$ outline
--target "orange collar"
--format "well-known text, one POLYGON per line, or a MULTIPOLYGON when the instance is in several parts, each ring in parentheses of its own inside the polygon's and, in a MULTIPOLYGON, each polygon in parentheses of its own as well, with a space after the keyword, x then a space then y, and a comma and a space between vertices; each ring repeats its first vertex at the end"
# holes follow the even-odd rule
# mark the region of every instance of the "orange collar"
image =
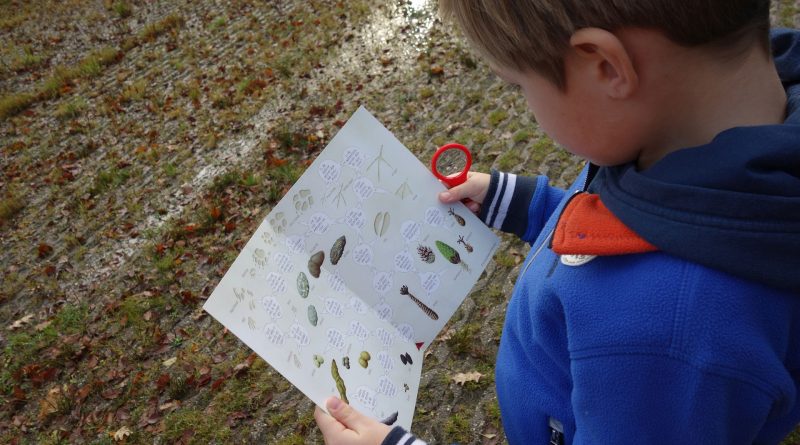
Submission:
POLYGON ((586 193, 581 193, 572 197, 567 204, 558 220, 552 242, 552 250, 558 254, 585 255, 618 255, 651 252, 659 249, 646 241, 626 226, 615 216, 608 209, 601 201, 599 195, 586 193))

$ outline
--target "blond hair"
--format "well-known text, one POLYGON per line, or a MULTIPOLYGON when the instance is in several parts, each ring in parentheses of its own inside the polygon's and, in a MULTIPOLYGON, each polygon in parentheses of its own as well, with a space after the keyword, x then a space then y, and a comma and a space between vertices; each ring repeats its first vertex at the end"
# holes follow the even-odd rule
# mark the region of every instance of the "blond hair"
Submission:
POLYGON ((708 45, 720 50, 757 42, 769 50, 769 0, 439 0, 441 15, 458 23, 472 45, 488 62, 502 68, 533 69, 564 90, 563 56, 568 46, 571 35, 579 28, 596 27, 613 32, 624 27, 657 29, 676 44, 689 47, 708 45))

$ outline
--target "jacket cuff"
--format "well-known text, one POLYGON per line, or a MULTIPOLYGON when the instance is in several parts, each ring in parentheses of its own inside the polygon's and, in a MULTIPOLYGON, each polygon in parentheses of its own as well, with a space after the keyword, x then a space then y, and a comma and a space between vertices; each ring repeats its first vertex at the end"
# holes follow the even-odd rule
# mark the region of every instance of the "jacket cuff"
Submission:
POLYGON ((506 232, 515 234, 521 237, 525 235, 528 225, 528 209, 536 188, 536 179, 492 170, 490 183, 479 217, 487 226, 506 232))
POLYGON ((383 441, 380 445, 427 445, 424 441, 418 439, 410 433, 406 431, 400 426, 395 426, 383 441))

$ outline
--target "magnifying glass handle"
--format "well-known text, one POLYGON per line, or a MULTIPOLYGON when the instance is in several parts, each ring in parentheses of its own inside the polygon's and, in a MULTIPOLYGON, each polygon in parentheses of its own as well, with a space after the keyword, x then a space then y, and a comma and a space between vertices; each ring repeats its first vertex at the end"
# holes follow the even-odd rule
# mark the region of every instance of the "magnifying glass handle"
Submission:
POLYGON ((472 163, 472 156, 470 151, 464 145, 456 143, 449 143, 438 148, 431 160, 431 169, 435 177, 436 177, 443 182, 449 187, 454 187, 463 183, 466 182, 468 173, 472 163), (446 176, 440 173, 437 168, 437 163, 440 156, 448 150, 457 150, 462 151, 465 155, 465 165, 462 171, 456 175, 446 176))

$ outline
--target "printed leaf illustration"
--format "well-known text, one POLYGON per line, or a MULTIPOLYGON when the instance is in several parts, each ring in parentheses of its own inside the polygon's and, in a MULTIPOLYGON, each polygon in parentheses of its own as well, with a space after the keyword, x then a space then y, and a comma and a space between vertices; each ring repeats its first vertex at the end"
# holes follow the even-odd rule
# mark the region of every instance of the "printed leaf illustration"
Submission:
POLYGON ((375 234, 381 237, 385 236, 388 230, 390 223, 390 217, 389 212, 378 212, 374 220, 374 230, 375 234))
POLYGON ((464 270, 469 271, 469 268, 466 263, 463 262, 458 252, 453 248, 447 244, 441 241, 437 240, 435 243, 438 249, 447 260, 453 264, 460 265, 464 270))
POLYGON ((443 242, 436 240, 435 243, 438 249, 447 260, 453 264, 459 264, 461 261, 460 256, 457 251, 450 246, 443 242))

